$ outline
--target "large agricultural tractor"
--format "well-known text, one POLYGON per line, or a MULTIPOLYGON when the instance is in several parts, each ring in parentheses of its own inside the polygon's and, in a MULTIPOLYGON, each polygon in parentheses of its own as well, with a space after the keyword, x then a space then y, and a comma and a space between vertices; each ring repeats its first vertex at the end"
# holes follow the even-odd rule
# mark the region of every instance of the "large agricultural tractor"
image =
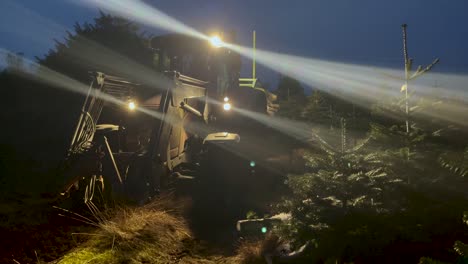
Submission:
MULTIPOLYGON (((244 132, 251 133, 255 128, 247 119, 232 109, 238 108, 263 114, 271 114, 276 111, 275 96, 262 88, 260 83, 255 79, 240 79, 239 75, 241 64, 240 56, 224 48, 214 49, 203 41, 180 35, 169 35, 152 38, 150 45, 153 55, 154 75, 147 79, 157 80, 153 83, 143 82, 128 76, 113 76, 112 73, 96 72, 91 73, 92 81, 79 118, 63 167, 63 173, 66 179, 66 185, 61 194, 66 197, 77 191, 84 196, 85 203, 92 202, 94 197, 99 194, 118 196, 138 202, 143 202, 156 195, 174 181, 191 181, 197 177, 201 177, 216 170, 236 172, 250 171, 251 163, 245 162, 241 156, 243 142, 241 138, 244 132)), ((229 179, 217 175, 217 182, 232 183, 229 179)))

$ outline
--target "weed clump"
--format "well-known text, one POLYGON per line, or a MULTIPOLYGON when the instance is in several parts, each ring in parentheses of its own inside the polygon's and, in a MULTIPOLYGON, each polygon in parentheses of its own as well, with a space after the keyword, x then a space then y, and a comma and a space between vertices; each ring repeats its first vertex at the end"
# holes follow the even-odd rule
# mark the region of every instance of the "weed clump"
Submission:
POLYGON ((89 240, 56 262, 64 264, 74 263, 170 263, 182 257, 180 252, 187 252, 184 248, 184 241, 192 239, 185 222, 177 215, 177 210, 173 209, 169 212, 171 205, 169 199, 159 199, 145 206, 137 208, 126 207, 116 210, 112 217, 104 217, 105 213, 100 213, 97 224, 98 228, 94 233, 78 234, 77 235, 89 236, 89 240))
POLYGON ((267 235, 264 239, 258 240, 248 240, 241 242, 237 250, 237 256, 236 254, 237 263, 256 264, 262 264, 267 263, 266 258, 270 257, 274 257, 273 254, 277 249, 283 242, 278 236, 274 235, 267 235))

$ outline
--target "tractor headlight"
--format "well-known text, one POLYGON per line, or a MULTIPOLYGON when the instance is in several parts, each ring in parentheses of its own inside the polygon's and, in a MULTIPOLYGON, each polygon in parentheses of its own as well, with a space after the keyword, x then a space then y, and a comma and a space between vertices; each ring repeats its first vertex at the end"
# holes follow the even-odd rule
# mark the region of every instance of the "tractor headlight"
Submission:
POLYGON ((216 48, 220 48, 220 47, 224 46, 224 44, 222 40, 219 36, 215 35, 213 36, 209 39, 212 46, 216 48))
POLYGON ((136 103, 133 101, 129 101, 127 105, 128 109, 132 111, 135 110, 136 106, 136 103))
POLYGON ((223 108, 225 111, 229 111, 231 108, 231 104, 226 102, 226 103, 223 104, 223 108))
POLYGON ((231 108, 231 104, 229 103, 229 99, 226 95, 226 97, 224 97, 223 102, 224 100, 223 108, 225 111, 229 111, 231 108))

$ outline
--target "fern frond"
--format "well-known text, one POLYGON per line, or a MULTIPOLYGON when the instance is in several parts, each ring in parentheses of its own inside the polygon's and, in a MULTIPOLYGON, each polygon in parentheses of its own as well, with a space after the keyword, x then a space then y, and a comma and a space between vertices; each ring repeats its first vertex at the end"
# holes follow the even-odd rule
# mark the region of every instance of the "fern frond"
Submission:
POLYGON ((371 170, 365 173, 365 175, 369 177, 376 178, 384 177, 388 175, 384 170, 384 168, 376 168, 378 169, 371 170))
POLYGON ((353 199, 350 201, 353 206, 356 206, 360 204, 363 204, 365 200, 368 197, 365 195, 363 195, 358 197, 354 199, 353 199))
POLYGON ((453 247, 454 249, 459 255, 464 256, 468 256, 468 245, 465 244, 460 241, 456 241, 453 247))
POLYGON ((320 148, 328 154, 330 155, 334 155, 339 152, 327 142, 323 139, 317 134, 316 133, 312 133, 312 137, 314 138, 317 143, 319 143, 320 148))
POLYGON ((441 154, 438 159, 439 164, 444 168, 445 168, 453 173, 458 175, 464 177, 468 176, 468 149, 467 147, 463 153, 459 152, 449 152, 441 154))
POLYGON ((369 135, 369 136, 362 140, 358 143, 351 149, 346 151, 346 153, 350 153, 359 151, 360 150, 365 146, 366 146, 369 141, 369 140, 373 137, 369 135))

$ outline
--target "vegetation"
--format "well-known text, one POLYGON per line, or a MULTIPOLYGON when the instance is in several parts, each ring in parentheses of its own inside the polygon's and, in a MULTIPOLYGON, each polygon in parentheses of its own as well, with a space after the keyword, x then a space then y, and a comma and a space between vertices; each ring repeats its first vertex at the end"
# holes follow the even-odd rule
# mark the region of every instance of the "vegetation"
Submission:
MULTIPOLYGON (((242 264, 265 263, 264 254, 270 252, 281 243, 279 237, 272 235, 261 241, 255 241, 249 240, 241 242, 238 246, 235 254, 226 254, 222 251, 196 239, 182 216, 187 209, 187 201, 178 200, 171 196, 157 198, 142 207, 124 207, 111 211, 100 212, 91 219, 95 229, 90 232, 73 233, 74 237, 85 237, 86 239, 59 259, 50 262, 56 264, 87 263, 199 263, 212 264, 216 263, 235 264, 242 264)), ((83 215, 78 217, 84 219, 83 215)))
POLYGON ((261 264, 266 262, 265 256, 271 255, 272 252, 275 252, 276 248, 280 246, 284 242, 279 237, 275 235, 269 234, 264 239, 260 240, 257 239, 251 240, 242 241, 237 250, 236 260, 238 263, 261 264))
POLYGON ((7 67, 0 73, 0 88, 3 100, 0 106, 0 120, 4 126, 0 140, 0 230, 8 240, 2 240, 0 246, 0 262, 11 262, 12 258, 24 264, 35 261, 35 250, 41 259, 49 260, 57 258, 76 244, 70 236, 70 232, 84 232, 75 221, 57 216, 57 211, 51 208, 59 188, 63 187, 63 178, 58 178, 56 169, 63 158, 79 114, 79 110, 84 100, 83 96, 38 81, 34 78, 39 72, 39 65, 45 66, 59 73, 72 78, 88 86, 89 81, 89 70, 98 70, 116 73, 115 68, 130 68, 118 66, 123 64, 122 60, 133 61, 139 65, 149 65, 152 59, 147 52, 146 45, 147 37, 136 25, 124 20, 102 13, 93 23, 75 24, 75 32, 69 32, 65 41, 56 41, 56 46, 33 64, 24 57, 22 53, 8 54, 5 59, 7 67))
POLYGON ((68 35, 63 42, 56 41, 55 49, 49 51, 44 58, 37 58, 38 62, 42 65, 66 75, 74 79, 85 83, 89 82, 88 71, 101 71, 117 75, 122 75, 125 67, 117 67, 120 65, 131 62, 143 65, 150 66, 152 62, 152 57, 147 44, 149 37, 144 34, 136 24, 121 18, 105 14, 101 12, 99 17, 94 20, 94 23, 75 24, 74 28, 75 33, 67 32, 68 35))
MULTIPOLYGON (((403 101, 396 98, 374 104, 372 112, 360 111, 359 115, 351 114, 366 119, 353 121, 358 125, 348 131, 347 120, 354 120, 350 113, 350 104, 326 95, 327 101, 321 100, 321 92, 315 91, 303 106, 302 117, 315 117, 310 120, 330 128, 311 134, 314 144, 304 155, 307 168, 305 174, 289 175, 286 183, 292 193, 279 205, 277 210, 291 212, 293 217, 289 223, 278 227, 281 233, 298 244, 313 240, 317 243, 317 248, 310 254, 310 261, 324 261, 380 263, 417 262, 421 256, 437 256, 444 261, 454 261, 459 257, 450 249, 456 237, 465 239, 468 233, 459 220, 468 200, 466 174, 466 148, 468 141, 461 135, 466 132, 466 128, 445 123, 439 120, 429 120, 412 112, 410 133, 406 133, 404 123, 403 101), (322 110, 327 108, 334 109, 335 115, 324 115, 322 110), (354 132, 368 130, 366 134, 354 132), (337 125, 336 119, 342 123, 337 125)), ((436 107, 432 98, 420 100, 414 108, 420 110, 424 107, 436 107)), ((437 101, 441 104, 451 104, 450 99, 443 102, 437 101)), ((455 250, 464 248, 455 246, 455 250)))
POLYGON ((96 232, 76 234, 78 236, 88 236, 88 240, 55 262, 64 264, 73 263, 234 263, 233 259, 209 252, 206 247, 194 238, 185 222, 177 210, 178 206, 173 202, 173 198, 164 198, 153 201, 143 207, 135 208, 122 208, 116 211, 112 216, 105 212, 100 213, 96 222, 97 227, 96 232))
POLYGON ((278 97, 278 100, 281 105, 278 115, 292 118, 296 118, 300 116, 302 108, 305 102, 305 98, 304 89, 300 83, 296 80, 287 76, 282 76, 279 81, 277 89, 275 91, 278 97))

